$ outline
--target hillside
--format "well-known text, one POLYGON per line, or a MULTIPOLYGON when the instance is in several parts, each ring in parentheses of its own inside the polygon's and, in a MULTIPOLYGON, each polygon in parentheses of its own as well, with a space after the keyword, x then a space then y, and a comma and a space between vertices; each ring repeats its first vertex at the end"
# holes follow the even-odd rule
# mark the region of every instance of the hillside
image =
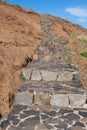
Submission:
POLYGON ((14 90, 19 86, 20 82, 20 75, 21 71, 20 71, 23 64, 26 64, 27 60, 32 56, 35 50, 36 50, 40 43, 41 35, 40 23, 39 14, 33 13, 33 12, 31 13, 27 12, 22 9, 12 6, 3 4, 1 5, 0 6, 0 111, 3 112, 3 113, 8 111, 9 105, 9 97, 14 90))
MULTIPOLYGON (((13 5, 1 4, 0 7, 0 113, 4 114, 8 111, 11 104, 9 104, 11 97, 12 99, 13 94, 17 89, 23 81, 22 81, 20 77, 21 75, 21 69, 32 60, 33 55, 39 46, 40 46, 42 37, 41 27, 40 20, 40 14, 36 13, 31 10, 27 11, 17 6, 13 5)), ((82 56, 81 55, 82 51, 83 53, 87 47, 87 30, 77 25, 71 23, 66 20, 65 20, 55 17, 52 16, 51 18, 53 22, 54 28, 58 35, 59 36, 66 40, 68 45, 67 52, 67 61, 77 66, 76 69, 80 69, 82 73, 82 82, 85 88, 87 87, 87 76, 86 78, 87 70, 87 58, 82 56)))

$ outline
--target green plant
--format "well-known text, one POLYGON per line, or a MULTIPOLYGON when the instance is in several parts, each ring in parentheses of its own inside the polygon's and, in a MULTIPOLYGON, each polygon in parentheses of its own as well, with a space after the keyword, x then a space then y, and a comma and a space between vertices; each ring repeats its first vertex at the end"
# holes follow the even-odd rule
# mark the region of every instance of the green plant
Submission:
POLYGON ((78 40, 82 41, 82 42, 84 46, 84 48, 87 48, 87 36, 85 35, 80 35, 82 36, 78 36, 78 40))
POLYGON ((77 34, 73 32, 69 32, 70 36, 71 36, 75 39, 77 39, 77 34))
POLYGON ((22 10, 22 7, 20 5, 16 4, 12 5, 12 6, 20 11, 22 10))
POLYGON ((81 56, 86 57, 87 57, 87 51, 86 50, 82 52, 81 55, 81 56))
POLYGON ((70 62, 72 57, 71 50, 69 47, 66 49, 66 61, 69 62, 70 62))
POLYGON ((71 68, 77 71, 81 70, 80 69, 79 67, 73 64, 71 66, 73 67, 71 68))
POLYGON ((81 42, 87 43, 87 36, 85 35, 81 35, 77 37, 77 39, 83 41, 81 42))
POLYGON ((75 41, 74 40, 73 44, 76 45, 79 43, 75 41))
POLYGON ((12 6, 16 7, 21 8, 18 4, 15 4, 12 6))
POLYGON ((22 74, 21 76, 21 80, 26 81, 26 77, 22 74))

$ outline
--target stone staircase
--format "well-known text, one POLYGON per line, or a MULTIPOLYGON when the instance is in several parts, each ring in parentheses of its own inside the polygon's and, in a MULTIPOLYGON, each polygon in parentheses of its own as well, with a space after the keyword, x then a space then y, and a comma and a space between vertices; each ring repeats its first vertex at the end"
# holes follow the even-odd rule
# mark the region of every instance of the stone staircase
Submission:
POLYGON ((36 52, 33 57, 33 61, 32 62, 28 64, 26 68, 23 68, 22 73, 26 80, 23 84, 18 90, 15 94, 15 99, 14 104, 12 108, 5 118, 4 117, 1 121, 1 130, 87 130, 87 90, 84 89, 81 83, 80 78, 80 72, 76 70, 74 65, 70 64, 66 59, 66 53, 67 45, 66 41, 62 38, 58 37, 53 27, 52 18, 51 16, 47 15, 41 15, 41 24, 43 37, 42 39, 42 43, 36 52))
POLYGON ((50 60, 55 62, 59 62, 60 64, 60 62, 64 64, 65 62, 65 60, 66 56, 65 58, 66 48, 67 47, 66 44, 67 44, 65 39, 61 37, 61 38, 58 37, 53 27, 53 22, 52 24, 51 16, 45 15, 41 15, 41 24, 43 37, 42 40, 42 44, 36 52, 34 56, 35 61, 36 60, 43 61, 45 60, 50 61, 50 60))

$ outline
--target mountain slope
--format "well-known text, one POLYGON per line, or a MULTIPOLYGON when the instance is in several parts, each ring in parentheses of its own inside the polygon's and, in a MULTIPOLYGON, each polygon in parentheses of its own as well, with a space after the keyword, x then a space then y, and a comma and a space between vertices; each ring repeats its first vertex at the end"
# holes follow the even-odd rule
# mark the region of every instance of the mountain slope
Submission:
POLYGON ((61 36, 68 40, 68 46, 70 50, 70 52, 66 52, 71 54, 68 54, 68 57, 70 57, 69 60, 71 63, 77 66, 77 68, 79 68, 82 73, 82 83, 83 83, 85 88, 87 88, 87 57, 83 56, 81 56, 82 51, 83 52, 86 52, 87 54, 87 29, 84 28, 78 25, 71 23, 70 22, 66 20, 62 20, 59 18, 54 17, 53 19, 54 25, 54 27, 58 35, 61 37, 61 36), (69 56, 70 55, 72 56, 69 56))
MULTIPOLYGON (((13 96, 14 91, 17 89, 22 82, 20 78, 21 72, 21 68, 25 65, 32 60, 33 55, 37 49, 41 42, 42 35, 41 30, 40 19, 40 15, 36 13, 31 10, 27 11, 23 9, 20 7, 13 5, 1 4, 0 7, 0 113, 5 114, 9 109, 9 105, 10 100, 13 96)), ((55 17, 52 16, 52 20, 54 25, 54 28, 58 35, 64 39, 68 42, 67 55, 67 60, 73 64, 77 65, 78 66, 76 69, 80 68, 81 72, 84 72, 82 76, 83 77, 83 81, 84 87, 87 87, 87 79, 86 75, 87 71, 87 58, 81 56, 81 52, 83 52, 87 47, 87 43, 86 39, 87 35, 87 30, 77 25, 71 23, 65 20, 55 17)))
POLYGON ((11 92, 15 91, 15 90, 20 83, 20 76, 22 64, 26 64, 27 61, 29 57, 31 57, 38 46, 39 46, 40 42, 41 34, 40 23, 39 14, 37 14, 33 12, 27 12, 24 10, 15 6, 8 5, 4 4, 1 4, 0 7, 0 111, 3 112, 3 113, 8 111, 9 105, 9 97, 11 92))

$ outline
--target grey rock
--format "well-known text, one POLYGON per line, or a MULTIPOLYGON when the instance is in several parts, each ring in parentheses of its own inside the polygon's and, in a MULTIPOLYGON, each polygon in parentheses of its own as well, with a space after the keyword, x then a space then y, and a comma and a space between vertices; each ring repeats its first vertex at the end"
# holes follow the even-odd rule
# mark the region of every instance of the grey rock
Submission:
POLYGON ((56 94, 51 96, 50 104, 53 106, 66 107, 70 106, 69 105, 69 100, 68 95, 58 94, 60 95, 56 94))
POLYGON ((22 73, 24 77, 28 80, 29 80, 32 72, 32 69, 28 69, 24 68, 23 70, 22 68, 22 73))
POLYGON ((20 121, 19 119, 14 119, 13 121, 13 125, 17 125, 20 121))
POLYGON ((73 107, 78 107, 84 105, 86 102, 86 95, 74 94, 70 95, 69 94, 70 105, 73 107))
POLYGON ((42 124, 41 124, 37 126, 36 129, 37 130, 50 130, 47 128, 42 124))
POLYGON ((35 92, 34 97, 34 104, 40 105, 47 104, 49 101, 50 95, 47 93, 39 92, 35 92))
POLYGON ((57 81, 71 81, 73 79, 73 75, 72 72, 66 71, 62 71, 58 73, 58 76, 57 81))
POLYGON ((47 129, 52 130, 54 129, 52 125, 51 127, 51 124, 44 124, 44 125, 47 129))
POLYGON ((57 116, 55 115, 57 114, 56 111, 44 111, 44 113, 51 117, 57 116))
POLYGON ((15 103, 21 105, 25 105, 29 106, 32 102, 33 98, 33 93, 27 92, 23 92, 21 93, 16 93, 15 98, 15 103))
POLYGON ((61 108, 58 113, 61 114, 72 113, 74 111, 70 109, 65 109, 67 108, 63 109, 65 108, 61 108))
POLYGON ((60 123, 57 125, 54 126, 57 128, 61 128, 59 129, 63 128, 65 130, 67 128, 67 124, 63 122, 61 123, 60 123))
POLYGON ((64 117, 65 119, 72 120, 76 120, 80 119, 80 115, 79 117, 78 115, 74 113, 70 113, 65 116, 64 117))
POLYGON ((25 127, 27 128, 18 127, 10 126, 10 128, 5 130, 35 130, 33 128, 25 127))
POLYGON ((82 106, 82 107, 86 109, 87 109, 87 103, 82 106))
POLYGON ((23 130, 21 129, 17 127, 18 128, 11 126, 10 127, 8 130, 23 130))
POLYGON ((39 81, 43 78, 41 78, 41 75, 39 71, 40 70, 33 70, 31 77, 31 80, 35 80, 39 81))
POLYGON ((11 112, 10 111, 10 115, 13 115, 21 113, 19 112, 22 111, 28 108, 27 106, 21 105, 17 105, 13 106, 13 108, 11 112))
POLYGON ((10 124, 8 120, 4 120, 0 125, 2 126, 0 127, 4 129, 10 124))
POLYGON ((35 116, 38 115, 39 115, 39 111, 33 110, 27 110, 22 112, 26 114, 29 116, 34 115, 32 116, 36 115, 35 116))
POLYGON ((41 119, 44 120, 49 118, 49 116, 45 114, 41 114, 41 119))
POLYGON ((23 122, 20 123, 20 126, 25 127, 30 126, 34 126, 40 122, 40 120, 39 116, 34 116, 36 117, 32 117, 27 119, 23 122))
MULTIPOLYGON (((79 114, 83 117, 87 118, 87 111, 83 112, 85 111, 79 111, 79 114)), ((86 118, 86 120, 87 120, 87 119, 86 118)))
POLYGON ((7 120, 9 121, 13 121, 13 122, 19 118, 11 112, 8 116, 7 120))
POLYGON ((73 75, 73 79, 79 81, 81 80, 81 74, 78 72, 77 72, 73 75))
POLYGON ((73 126, 76 126, 85 127, 84 123, 80 122, 76 122, 73 126))
POLYGON ((42 77, 44 81, 56 81, 57 77, 57 73, 52 71, 44 70, 42 70, 41 73, 42 73, 42 77))

